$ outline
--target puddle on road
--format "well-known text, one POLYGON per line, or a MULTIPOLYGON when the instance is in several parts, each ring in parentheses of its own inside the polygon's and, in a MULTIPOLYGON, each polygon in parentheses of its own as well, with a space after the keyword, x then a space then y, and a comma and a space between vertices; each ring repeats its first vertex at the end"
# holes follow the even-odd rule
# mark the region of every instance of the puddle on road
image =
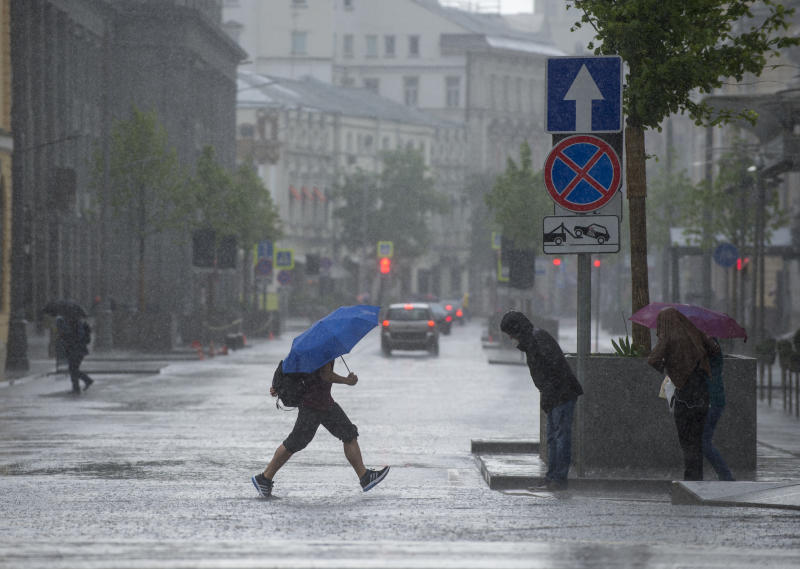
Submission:
MULTIPOLYGON (((0 475, 12 476, 51 475, 55 474, 62 475, 75 475, 81 477, 108 479, 156 479, 168 476, 163 470, 184 466, 185 460, 165 460, 163 461, 116 462, 89 462, 70 466, 48 467, 38 467, 33 464, 26 464, 20 463, 5 465, 0 465, 0 475)), ((169 478, 174 477, 170 473, 169 478)))

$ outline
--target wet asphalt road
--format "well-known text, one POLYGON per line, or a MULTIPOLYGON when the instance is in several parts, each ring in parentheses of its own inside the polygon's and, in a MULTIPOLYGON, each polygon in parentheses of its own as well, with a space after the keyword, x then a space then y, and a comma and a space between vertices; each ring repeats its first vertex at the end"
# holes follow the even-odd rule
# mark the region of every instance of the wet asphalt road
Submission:
POLYGON ((259 499, 250 482, 291 428, 296 413, 277 410, 266 394, 274 367, 287 351, 291 337, 259 344, 226 357, 171 364, 158 375, 98 375, 91 390, 77 398, 68 393, 69 380, 46 378, 0 388, 0 568, 67 567, 587 567, 800 567, 800 514, 793 511, 672 506, 667 495, 636 493, 578 493, 533 496, 491 491, 481 479, 470 451, 470 438, 534 438, 538 432, 538 398, 524 366, 489 366, 480 345, 480 326, 476 321, 441 339, 441 356, 400 352, 388 359, 380 354, 377 330, 365 338, 346 362, 361 378, 357 387, 334 386, 334 396, 359 428, 361 446, 367 466, 393 465, 388 478, 370 493, 362 493, 337 441, 321 428, 310 447, 295 456, 275 479, 276 499, 259 499))

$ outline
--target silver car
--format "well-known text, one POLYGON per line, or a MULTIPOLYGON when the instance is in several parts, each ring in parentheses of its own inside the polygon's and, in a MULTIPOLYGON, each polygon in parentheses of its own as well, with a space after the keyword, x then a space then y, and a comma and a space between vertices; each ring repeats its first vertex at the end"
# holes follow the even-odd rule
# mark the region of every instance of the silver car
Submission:
POLYGON ((433 355, 439 355, 439 334, 431 306, 427 303, 398 303, 389 306, 381 322, 381 347, 384 354, 391 355, 392 350, 426 350, 433 355))

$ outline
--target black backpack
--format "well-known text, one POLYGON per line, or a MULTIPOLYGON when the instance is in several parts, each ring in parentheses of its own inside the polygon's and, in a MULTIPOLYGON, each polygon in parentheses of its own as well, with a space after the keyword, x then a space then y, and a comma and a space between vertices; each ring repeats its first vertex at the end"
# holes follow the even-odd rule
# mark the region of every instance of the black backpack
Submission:
POLYGON ((87 346, 91 343, 91 339, 92 329, 88 322, 87 323, 84 319, 79 326, 79 339, 82 344, 87 346))
POLYGON ((276 407, 280 408, 280 402, 285 407, 298 407, 307 393, 309 374, 303 373, 284 373, 282 368, 283 360, 281 360, 274 373, 272 382, 272 386, 278 395, 278 400, 276 403, 276 407))

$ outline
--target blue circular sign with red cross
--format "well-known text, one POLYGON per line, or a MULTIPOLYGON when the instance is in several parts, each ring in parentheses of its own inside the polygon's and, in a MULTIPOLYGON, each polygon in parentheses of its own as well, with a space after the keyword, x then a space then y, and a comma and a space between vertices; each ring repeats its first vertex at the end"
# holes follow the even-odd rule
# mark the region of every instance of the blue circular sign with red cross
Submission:
POLYGON ((549 193, 556 204, 571 211, 584 212, 597 210, 608 202, 620 187, 622 176, 620 159, 612 147, 602 139, 592 135, 575 135, 564 139, 554 146, 546 159, 544 170, 545 184, 549 193))

